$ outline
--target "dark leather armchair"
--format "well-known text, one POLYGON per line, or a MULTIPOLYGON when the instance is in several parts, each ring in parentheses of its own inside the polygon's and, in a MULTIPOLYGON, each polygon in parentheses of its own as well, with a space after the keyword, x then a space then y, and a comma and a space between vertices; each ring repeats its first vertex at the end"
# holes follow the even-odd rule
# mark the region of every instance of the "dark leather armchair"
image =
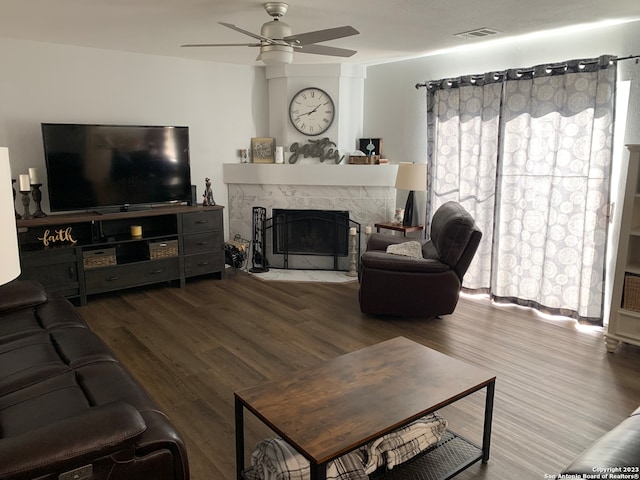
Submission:
POLYGON ((432 220, 429 240, 420 240, 422 247, 422 258, 415 258, 386 252, 389 245, 416 240, 375 233, 370 236, 365 253, 361 256, 360 284, 359 297, 361 312, 370 314, 428 318, 452 313, 457 305, 463 277, 476 253, 482 234, 469 213, 457 202, 447 202, 437 209, 432 220))

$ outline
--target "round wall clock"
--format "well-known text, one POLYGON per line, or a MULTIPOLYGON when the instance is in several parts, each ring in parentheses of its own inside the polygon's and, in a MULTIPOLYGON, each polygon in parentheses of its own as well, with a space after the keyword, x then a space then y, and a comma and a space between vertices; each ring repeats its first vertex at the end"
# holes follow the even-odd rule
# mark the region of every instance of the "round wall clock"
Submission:
POLYGON ((326 132, 333 122, 335 115, 335 107, 332 99, 324 90, 314 87, 309 87, 301 90, 293 96, 289 108, 289 115, 291 123, 300 133, 310 136, 315 136, 326 132))

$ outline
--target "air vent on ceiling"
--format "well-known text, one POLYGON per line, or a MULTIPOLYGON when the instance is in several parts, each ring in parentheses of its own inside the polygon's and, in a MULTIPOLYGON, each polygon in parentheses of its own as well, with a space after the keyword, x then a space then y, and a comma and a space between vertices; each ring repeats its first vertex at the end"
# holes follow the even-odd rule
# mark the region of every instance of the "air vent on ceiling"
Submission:
POLYGON ((494 29, 484 27, 465 32, 454 34, 454 36, 465 39, 474 38, 478 38, 490 36, 498 34, 500 32, 494 29))

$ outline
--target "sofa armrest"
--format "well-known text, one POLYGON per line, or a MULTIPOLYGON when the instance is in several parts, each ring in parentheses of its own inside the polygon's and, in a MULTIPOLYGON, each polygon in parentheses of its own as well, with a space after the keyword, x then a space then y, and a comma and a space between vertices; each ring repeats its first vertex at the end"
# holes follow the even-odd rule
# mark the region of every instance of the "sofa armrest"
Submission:
POLYGON ((420 258, 420 259, 378 251, 367 251, 362 256, 362 265, 367 268, 373 268, 381 270, 386 270, 398 272, 440 273, 452 270, 449 266, 437 260, 433 259, 420 258))
POLYGON ((0 287, 0 313, 22 308, 32 307, 47 302, 47 295, 42 285, 37 282, 29 280, 16 280, 0 287))
POLYGON ((380 233, 372 233, 369 237, 367 242, 366 251, 385 251, 389 245, 402 243, 410 241, 420 241, 421 244, 425 241, 417 239, 388 235, 380 233))
POLYGON ((145 422, 139 412, 129 404, 117 402, 92 408, 82 414, 41 427, 21 435, 0 439, 0 478, 6 480, 24 478, 34 478, 49 473, 58 473, 90 463, 95 459, 117 452, 133 445, 146 428, 145 422))
POLYGON ((630 466, 637 467, 640 456, 640 417, 637 410, 613 429, 601 437, 564 470, 563 474, 579 475, 594 474, 594 468, 603 469, 630 466))

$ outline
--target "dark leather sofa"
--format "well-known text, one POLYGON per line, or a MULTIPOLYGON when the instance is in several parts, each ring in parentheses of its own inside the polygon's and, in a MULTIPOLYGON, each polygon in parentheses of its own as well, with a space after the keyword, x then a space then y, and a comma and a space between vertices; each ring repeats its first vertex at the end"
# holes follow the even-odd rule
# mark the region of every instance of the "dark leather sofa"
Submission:
POLYGON ((0 480, 37 479, 83 480, 87 479, 188 480, 189 472, 185 446, 178 432, 156 404, 99 337, 91 331, 71 303, 61 297, 48 295, 39 284, 29 281, 15 281, 0 288, 0 480))
POLYGON ((407 238, 375 233, 370 236, 365 251, 361 257, 359 300, 361 311, 370 314, 411 317, 435 317, 452 313, 457 305, 463 277, 469 266, 478 248, 482 235, 471 215, 457 202, 446 202, 437 209, 432 219, 429 240, 420 240, 422 247, 421 259, 386 252, 389 245, 416 240, 407 238))
POLYGON ((633 413, 614 428, 601 437, 568 466, 562 473, 568 478, 635 478, 632 476, 639 474, 640 462, 640 407, 633 412, 633 413), (628 475, 623 477, 615 477, 609 474, 623 474, 628 475))

